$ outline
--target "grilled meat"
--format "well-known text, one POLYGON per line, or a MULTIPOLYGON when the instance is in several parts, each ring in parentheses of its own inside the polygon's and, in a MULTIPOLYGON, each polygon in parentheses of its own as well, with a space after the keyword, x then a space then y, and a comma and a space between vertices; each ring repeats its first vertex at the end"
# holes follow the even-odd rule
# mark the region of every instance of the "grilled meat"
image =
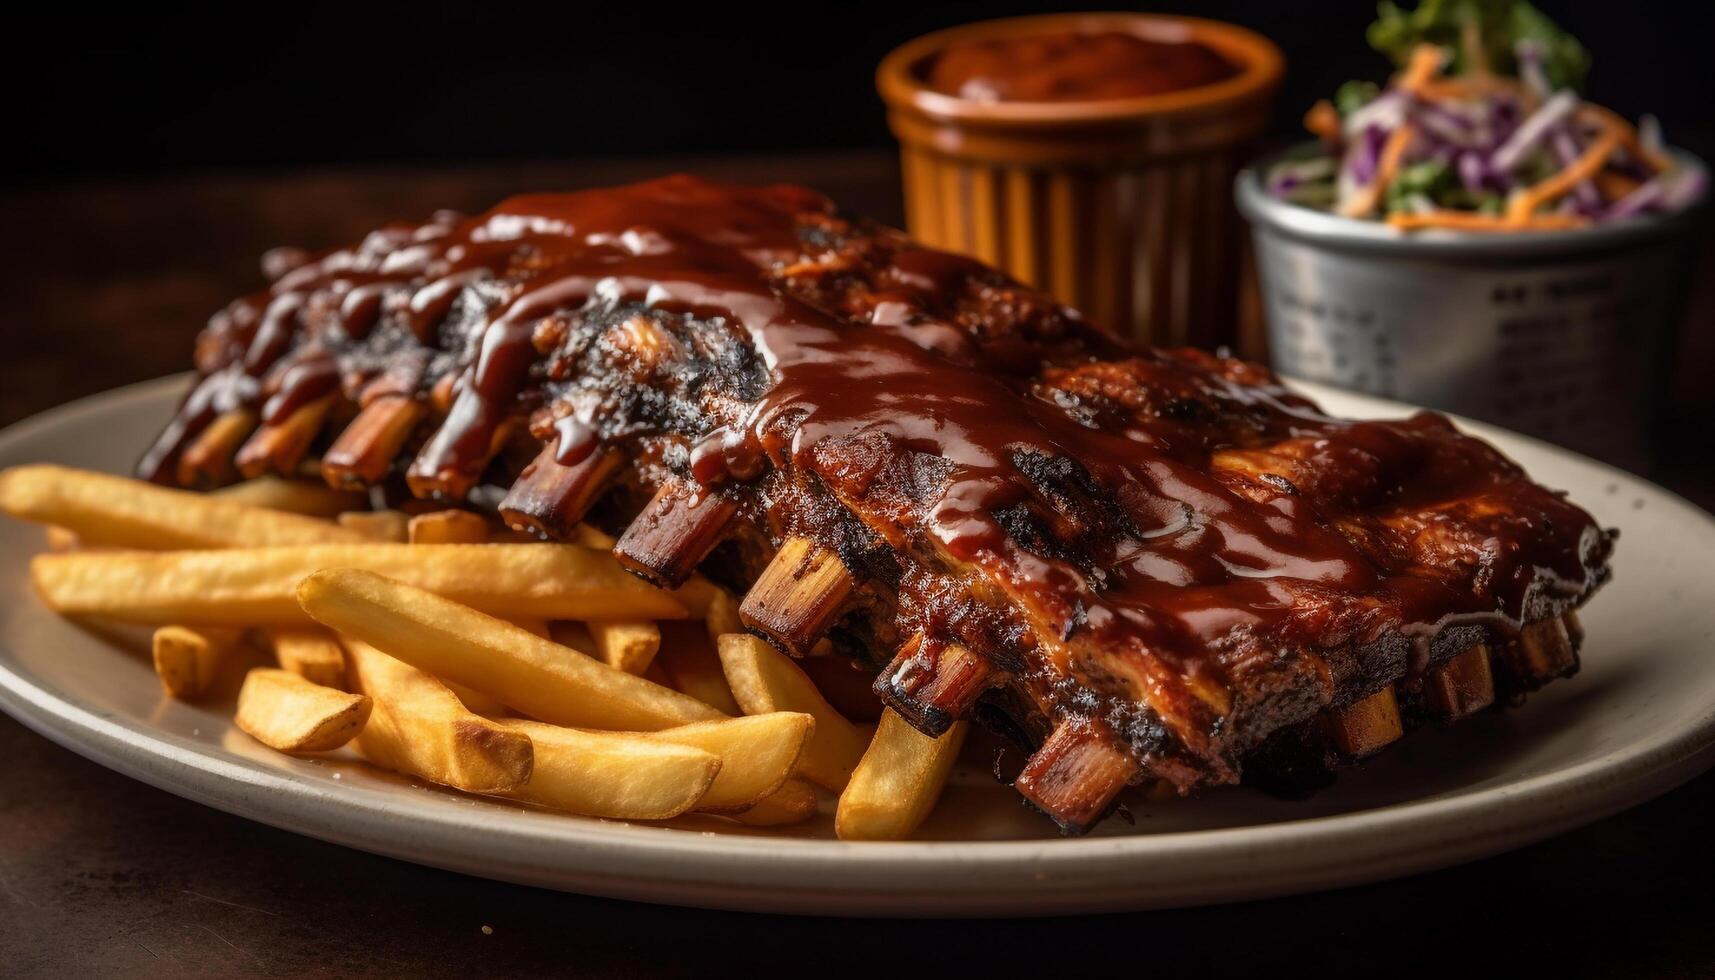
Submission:
POLYGON ((1611 538, 1585 513, 1434 413, 1378 423, 1331 419, 1258 366, 1198 351, 1133 349, 982 263, 918 246, 896 231, 840 216, 824 198, 798 187, 744 188, 674 177, 615 189, 518 197, 481 216, 383 228, 356 246, 316 257, 272 255, 272 286, 217 313, 197 343, 198 384, 139 467, 146 478, 189 486, 298 467, 312 457, 335 486, 404 485, 418 497, 493 499, 510 524, 556 539, 595 509, 625 531, 614 553, 632 571, 670 587, 701 566, 749 588, 741 612, 748 626, 796 655, 826 637, 877 667, 877 694, 926 733, 974 715, 1038 747, 1015 785, 1069 831, 1090 827, 1127 783, 1160 779, 1184 791, 1366 755, 1421 718, 1457 718, 1576 669, 1574 610, 1607 578, 1611 538))

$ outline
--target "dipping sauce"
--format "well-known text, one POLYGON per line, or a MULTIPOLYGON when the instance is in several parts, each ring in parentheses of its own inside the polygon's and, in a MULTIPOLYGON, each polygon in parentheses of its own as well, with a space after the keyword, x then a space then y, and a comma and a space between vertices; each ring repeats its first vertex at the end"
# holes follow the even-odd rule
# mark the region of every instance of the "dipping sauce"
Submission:
POLYGON ((1119 31, 1096 33, 1070 32, 965 42, 951 45, 932 62, 926 83, 936 91, 976 102, 1056 102, 1112 100, 1159 94, 1210 85, 1236 76, 1240 69, 1208 47, 1196 42, 1162 42, 1119 31))

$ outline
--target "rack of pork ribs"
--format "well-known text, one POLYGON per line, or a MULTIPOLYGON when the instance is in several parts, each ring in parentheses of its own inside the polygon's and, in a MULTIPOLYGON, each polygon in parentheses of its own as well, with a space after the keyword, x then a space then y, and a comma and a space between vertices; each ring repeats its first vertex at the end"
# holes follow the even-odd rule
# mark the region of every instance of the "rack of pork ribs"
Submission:
POLYGON ((474 219, 443 213, 424 224, 386 226, 355 246, 316 256, 278 249, 263 260, 272 286, 217 313, 197 341, 198 383, 139 467, 145 478, 190 487, 313 468, 331 484, 495 507, 509 525, 555 541, 586 519, 619 531, 616 559, 644 579, 673 588, 697 568, 743 591, 743 624, 795 656, 824 640, 876 672, 875 693, 929 735, 972 717, 1031 749, 1014 787, 1070 833, 1093 826, 1127 784, 1155 783, 1185 792, 1247 778, 1305 783, 1398 739, 1407 726, 1459 719, 1575 671, 1581 633, 1573 611, 1607 578, 1611 539, 1587 514, 1433 412, 1389 422, 1333 420, 1255 365, 1198 351, 1129 348, 1047 297, 978 262, 919 246, 897 231, 840 215, 823 197, 799 187, 734 187, 681 176, 612 189, 517 197, 474 219))

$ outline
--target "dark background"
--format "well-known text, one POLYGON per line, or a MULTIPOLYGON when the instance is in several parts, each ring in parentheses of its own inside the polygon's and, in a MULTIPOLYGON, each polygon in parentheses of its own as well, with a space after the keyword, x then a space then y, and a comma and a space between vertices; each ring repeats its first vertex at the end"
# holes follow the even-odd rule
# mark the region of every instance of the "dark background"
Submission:
MULTIPOLYGON (((964 21, 1022 13, 1086 9, 1100 4, 801 3, 794 6, 719 4, 442 3, 231 5, 210 9, 149 5, 11 11, 4 75, 14 140, 4 164, 13 183, 171 171, 381 162, 433 162, 652 153, 712 153, 886 146, 890 141, 870 74, 886 50, 920 33, 964 21)), ((1715 6, 1708 3, 1543 2, 1538 3, 1595 52, 1590 94, 1631 118, 1654 111, 1673 140, 1706 155, 1714 140, 1709 115, 1715 6)), ((1276 40, 1288 54, 1290 71, 1277 110, 1276 135, 1291 136, 1305 107, 1351 77, 1382 78, 1386 64, 1362 42, 1372 4, 1210 0, 1202 3, 1151 3, 1147 9, 1195 14, 1245 24, 1276 40)))
MULTIPOLYGON (((985 17, 1088 7, 1084 2, 1025 5, 922 3, 677 4, 443 3, 89 7, 62 3, 9 12, 0 75, 8 100, 0 165, 0 287, 10 302, 0 333, 13 355, 0 360, 0 392, 11 389, 0 424, 63 400, 183 368, 195 330, 231 297, 260 286, 255 257, 273 245, 331 248, 393 219, 419 219, 438 207, 475 212, 512 193, 621 182, 677 169, 748 182, 810 182, 856 213, 901 222, 895 155, 871 73, 887 50, 925 31, 985 17)), ((1629 118, 1656 113, 1672 142, 1715 160, 1715 120, 1708 107, 1714 72, 1715 5, 1544 0, 1539 5, 1594 52, 1589 95, 1629 118)), ((1278 41, 1289 62, 1269 141, 1299 140, 1304 109, 1351 78, 1384 79, 1390 66, 1363 41, 1373 4, 1213 0, 1150 6, 1245 24, 1278 41)), ((1715 507, 1715 390, 1706 382, 1715 362, 1715 249, 1706 248, 1653 442, 1657 463, 1648 474, 1705 505, 1715 507)))

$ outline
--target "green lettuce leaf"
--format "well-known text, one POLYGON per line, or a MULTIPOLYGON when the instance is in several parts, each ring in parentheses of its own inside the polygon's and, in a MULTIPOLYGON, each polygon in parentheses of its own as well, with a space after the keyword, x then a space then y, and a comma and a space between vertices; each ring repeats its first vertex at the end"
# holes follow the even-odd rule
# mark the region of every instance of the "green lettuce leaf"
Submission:
POLYGON ((1368 28, 1368 41, 1373 48, 1403 67, 1416 44, 1429 43, 1447 48, 1454 53, 1453 73, 1467 70, 1462 33, 1466 23, 1476 23, 1484 52, 1492 69, 1506 75, 1517 75, 1516 44, 1525 39, 1539 44, 1544 52, 1543 71, 1553 87, 1581 88, 1589 67, 1589 55, 1578 41, 1525 0, 1423 0, 1408 11, 1390 0, 1383 0, 1378 6, 1378 19, 1368 28))

